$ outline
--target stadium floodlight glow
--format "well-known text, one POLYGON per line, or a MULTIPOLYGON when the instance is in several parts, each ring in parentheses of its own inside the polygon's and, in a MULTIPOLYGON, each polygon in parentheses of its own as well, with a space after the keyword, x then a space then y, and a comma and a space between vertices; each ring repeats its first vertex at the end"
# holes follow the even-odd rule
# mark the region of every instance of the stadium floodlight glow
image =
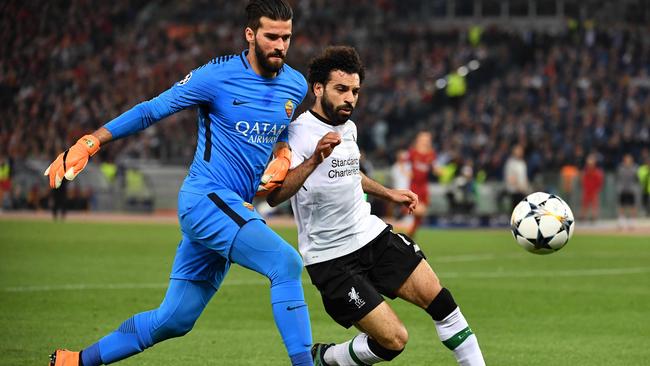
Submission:
POLYGON ((435 84, 438 89, 443 89, 447 86, 447 82, 446 79, 442 78, 441 78, 437 80, 435 84))
POLYGON ((460 66, 457 71, 459 75, 464 77, 465 76, 467 75, 469 71, 467 67, 465 66, 460 66))
POLYGON ((480 66, 480 62, 477 60, 471 60, 468 64, 469 69, 472 71, 473 71, 477 70, 480 66))

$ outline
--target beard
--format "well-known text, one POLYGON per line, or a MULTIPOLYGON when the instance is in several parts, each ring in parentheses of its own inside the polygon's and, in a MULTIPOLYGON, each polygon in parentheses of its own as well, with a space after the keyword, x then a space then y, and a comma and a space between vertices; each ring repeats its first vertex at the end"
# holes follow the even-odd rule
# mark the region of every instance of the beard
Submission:
POLYGON ((277 73, 282 67, 284 63, 284 55, 279 52, 273 52, 266 55, 263 50, 259 47, 257 41, 254 48, 256 57, 259 63, 261 68, 265 71, 269 73, 277 73), (275 56, 282 58, 281 62, 275 63, 271 62, 269 58, 275 56))
POLYGON ((324 92, 321 101, 321 107, 325 114, 327 118, 331 121, 333 125, 340 125, 345 123, 350 118, 353 111, 354 107, 347 103, 336 107, 332 103, 327 96, 327 93, 324 92), (338 112, 344 109, 351 109, 350 115, 344 115, 338 112))

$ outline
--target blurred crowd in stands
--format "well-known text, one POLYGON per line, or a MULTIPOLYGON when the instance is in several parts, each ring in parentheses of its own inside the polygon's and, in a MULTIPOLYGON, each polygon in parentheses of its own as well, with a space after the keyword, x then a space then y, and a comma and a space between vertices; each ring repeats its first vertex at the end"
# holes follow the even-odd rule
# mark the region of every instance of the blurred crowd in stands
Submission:
MULTIPOLYGON (((471 171, 476 181, 504 181, 504 166, 516 144, 521 147, 529 181, 534 182, 548 172, 584 171, 590 156, 597 168, 614 173, 626 154, 642 168, 650 163, 650 41, 647 24, 621 24, 602 26, 589 21, 571 21, 559 32, 551 34, 494 27, 438 30, 428 21, 421 21, 416 0, 362 0, 351 3, 341 0, 294 0, 294 34, 287 62, 302 72, 310 59, 328 44, 350 44, 357 48, 368 70, 355 118, 360 132, 359 142, 368 160, 378 167, 391 165, 400 149, 407 149, 417 131, 432 131, 437 166, 444 174, 432 174, 431 179, 449 183, 471 171)), ((217 56, 241 52, 246 47, 243 35, 244 14, 241 2, 200 0, 188 2, 121 0, 102 2, 83 0, 22 2, 10 0, 0 6, 0 161, 50 160, 82 135, 97 128, 139 102, 156 96, 192 70, 217 56)), ((123 139, 100 151, 96 160, 118 162, 126 158, 151 159, 173 164, 189 164, 195 145, 196 117, 193 111, 184 111, 142 132, 138 137, 123 139)), ((643 190, 650 191, 647 177, 643 190)))

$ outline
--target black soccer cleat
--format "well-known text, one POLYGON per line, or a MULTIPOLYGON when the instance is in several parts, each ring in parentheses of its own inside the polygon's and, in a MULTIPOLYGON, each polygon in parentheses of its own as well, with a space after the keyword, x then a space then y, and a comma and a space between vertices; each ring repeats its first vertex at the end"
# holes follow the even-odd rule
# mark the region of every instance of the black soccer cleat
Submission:
POLYGON ((335 345, 334 343, 328 344, 319 343, 315 343, 312 347, 311 349, 311 353, 314 365, 315 366, 329 366, 324 360, 325 351, 329 348, 335 345))

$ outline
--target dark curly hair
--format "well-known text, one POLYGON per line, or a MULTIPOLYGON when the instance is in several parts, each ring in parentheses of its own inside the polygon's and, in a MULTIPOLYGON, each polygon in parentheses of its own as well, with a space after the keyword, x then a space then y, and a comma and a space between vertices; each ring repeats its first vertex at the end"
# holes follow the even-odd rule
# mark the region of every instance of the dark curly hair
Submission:
POLYGON ((293 19, 293 12, 291 6, 284 0, 251 0, 246 7, 247 21, 247 27, 249 27, 256 32, 260 25, 260 21, 261 17, 266 17, 272 20, 281 20, 285 21, 293 19))
POLYGON ((308 69, 308 81, 312 89, 315 83, 320 83, 324 85, 329 81, 331 71, 335 70, 339 70, 349 74, 358 74, 361 83, 364 81, 365 69, 356 50, 352 47, 346 46, 330 46, 325 49, 321 55, 311 60, 308 69))

